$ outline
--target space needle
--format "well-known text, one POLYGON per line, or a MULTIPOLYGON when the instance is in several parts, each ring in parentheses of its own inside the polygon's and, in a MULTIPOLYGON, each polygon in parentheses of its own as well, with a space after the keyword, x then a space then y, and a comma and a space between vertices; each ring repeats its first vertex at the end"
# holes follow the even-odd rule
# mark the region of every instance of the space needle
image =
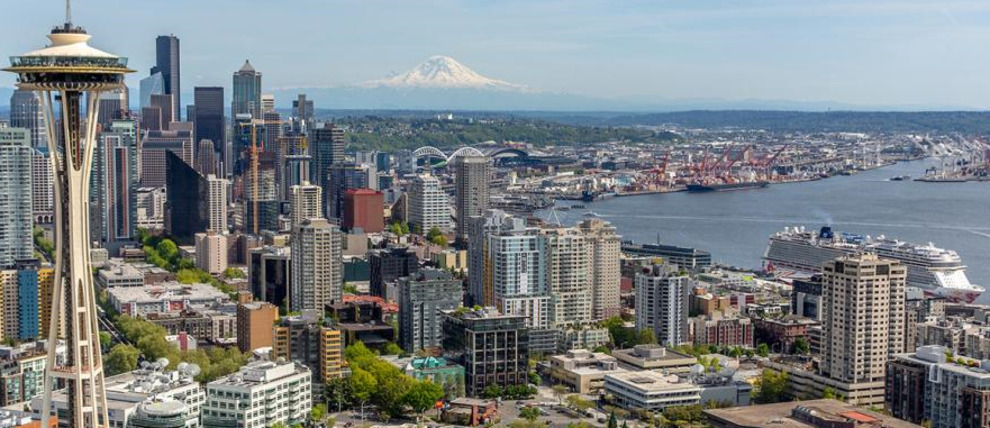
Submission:
POLYGON ((54 137, 50 142, 51 162, 55 179, 55 283, 52 296, 51 317, 47 346, 47 360, 44 379, 44 408, 40 409, 43 427, 48 427, 52 406, 52 393, 57 381, 66 386, 67 407, 55 413, 60 427, 109 427, 102 360, 90 259, 89 215, 88 202, 93 155, 98 122, 98 102, 100 93, 124 87, 124 75, 134 71, 127 68, 127 60, 89 46, 90 35, 72 23, 70 0, 66 0, 66 19, 64 24, 52 30, 48 37, 51 43, 44 48, 11 58, 11 66, 3 70, 17 74, 17 85, 20 89, 34 91, 40 95, 47 135, 54 137), (65 342, 67 353, 65 361, 56 361, 56 347, 60 339, 65 342))

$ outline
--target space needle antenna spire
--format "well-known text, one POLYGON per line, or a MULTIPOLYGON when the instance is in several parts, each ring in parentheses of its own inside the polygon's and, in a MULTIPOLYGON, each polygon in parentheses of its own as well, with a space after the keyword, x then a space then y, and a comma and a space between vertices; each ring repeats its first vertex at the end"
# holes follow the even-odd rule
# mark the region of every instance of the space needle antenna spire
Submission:
POLYGON ((65 17, 67 27, 70 28, 72 27, 71 1, 72 0, 66 0, 65 10, 65 14, 66 18, 65 17))

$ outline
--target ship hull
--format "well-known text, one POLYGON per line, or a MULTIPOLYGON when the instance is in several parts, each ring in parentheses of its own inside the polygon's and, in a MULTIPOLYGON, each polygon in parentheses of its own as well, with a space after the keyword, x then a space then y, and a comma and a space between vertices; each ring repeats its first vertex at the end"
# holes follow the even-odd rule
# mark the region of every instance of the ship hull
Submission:
POLYGON ((733 183, 709 185, 695 184, 689 184, 686 191, 695 193, 714 192, 720 192, 744 190, 756 189, 768 187, 769 183, 764 181, 758 182, 733 183))

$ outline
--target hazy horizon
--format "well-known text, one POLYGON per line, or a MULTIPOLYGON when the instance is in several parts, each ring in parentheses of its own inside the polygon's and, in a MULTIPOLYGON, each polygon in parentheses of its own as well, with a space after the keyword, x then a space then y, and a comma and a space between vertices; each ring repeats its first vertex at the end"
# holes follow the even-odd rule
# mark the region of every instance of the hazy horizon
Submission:
MULTIPOLYGON (((740 5, 720 1, 703 4, 662 1, 543 1, 500 0, 480 3, 463 1, 359 2, 304 0, 275 3, 252 0, 174 1, 158 4, 127 2, 119 0, 87 0, 74 2, 74 22, 88 29, 96 47, 127 57, 136 72, 127 82, 133 89, 153 64, 155 36, 173 33, 182 40, 182 94, 191 93, 194 86, 230 86, 231 75, 248 58, 264 76, 264 90, 347 86, 406 71, 432 55, 449 55, 485 76, 549 92, 628 101, 656 100, 782 100, 801 103, 832 103, 855 106, 986 109, 990 106, 990 87, 983 82, 989 63, 984 47, 990 44, 990 29, 982 25, 990 16, 990 3, 974 1, 931 2, 907 1, 800 3, 764 0, 740 5)), ((0 26, 0 55, 16 55, 45 45, 47 29, 63 20, 64 3, 57 0, 11 3, 0 26)), ((4 72, 0 86, 12 87, 14 77, 4 72)))

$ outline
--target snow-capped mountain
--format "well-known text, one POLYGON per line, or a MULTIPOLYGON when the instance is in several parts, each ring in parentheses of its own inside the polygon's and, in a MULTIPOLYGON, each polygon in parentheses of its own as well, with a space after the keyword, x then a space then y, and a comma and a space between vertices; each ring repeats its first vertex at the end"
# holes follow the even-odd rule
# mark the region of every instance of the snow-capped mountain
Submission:
POLYGON ((433 56, 405 73, 382 79, 365 82, 361 87, 376 88, 415 89, 478 89, 502 91, 531 92, 529 88, 524 86, 486 77, 472 70, 463 64, 448 56, 433 56))

